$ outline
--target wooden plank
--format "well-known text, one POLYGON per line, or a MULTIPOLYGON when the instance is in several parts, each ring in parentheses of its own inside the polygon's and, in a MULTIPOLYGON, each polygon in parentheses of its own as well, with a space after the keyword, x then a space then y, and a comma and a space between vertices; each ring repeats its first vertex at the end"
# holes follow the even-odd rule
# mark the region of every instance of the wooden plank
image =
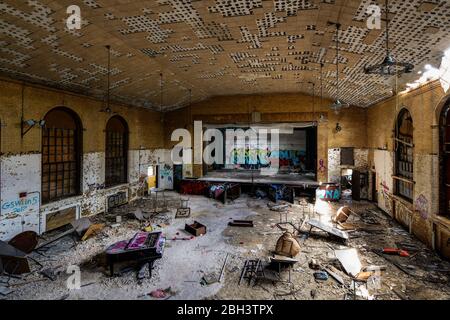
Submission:
POLYGON ((234 227, 254 227, 253 221, 252 221, 234 220, 233 222, 229 222, 229 224, 227 225, 234 227))
POLYGON ((327 267, 323 269, 340 284, 343 285, 345 285, 345 283, 342 277, 333 270, 331 269, 335 267, 327 267))
POLYGON ((411 180, 401 177, 393 175, 392 177, 393 179, 402 181, 409 184, 415 185, 416 183, 415 181, 411 180))
POLYGON ((76 208, 75 206, 70 208, 61 210, 53 213, 48 214, 46 217, 46 232, 57 229, 63 226, 67 225, 76 220, 76 208))

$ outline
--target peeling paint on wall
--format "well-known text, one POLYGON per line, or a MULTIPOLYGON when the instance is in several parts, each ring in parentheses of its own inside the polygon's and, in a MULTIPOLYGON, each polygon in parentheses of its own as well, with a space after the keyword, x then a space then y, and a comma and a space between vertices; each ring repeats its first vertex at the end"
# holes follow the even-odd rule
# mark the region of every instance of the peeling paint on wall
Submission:
POLYGON ((355 166, 355 170, 356 169, 362 172, 367 171, 369 168, 369 150, 367 149, 354 149, 355 166))
POLYGON ((128 179, 129 183, 106 189, 104 185, 105 175, 105 155, 103 151, 83 154, 82 185, 83 194, 40 206, 40 196, 38 206, 21 206, 21 212, 10 212, 11 203, 20 204, 19 194, 23 191, 40 195, 41 185, 41 155, 36 153, 1 157, 1 204, 6 209, 0 212, 0 240, 8 240, 20 232, 32 230, 40 234, 46 231, 46 216, 60 210, 77 206, 77 219, 83 216, 95 215, 106 211, 107 197, 122 192, 126 192, 129 201, 136 200, 147 176, 148 165, 165 164, 171 165, 170 158, 170 150, 129 150, 129 156, 128 179))
MULTIPOLYGON (((341 173, 342 169, 351 169, 360 171, 362 173, 367 173, 369 170, 369 149, 354 149, 354 166, 344 165, 346 166, 341 165, 341 149, 337 148, 335 149, 329 149, 328 154, 328 170, 329 182, 337 183, 341 184, 341 173)), ((366 199, 368 198, 369 183, 366 180, 366 185, 361 186, 361 198, 366 199)))
POLYGON ((415 208, 417 212, 419 212, 422 219, 427 220, 429 216, 429 203, 426 197, 422 194, 416 199, 415 204, 415 208))
POLYGON ((340 165, 341 160, 340 153, 340 149, 329 149, 328 152, 328 182, 336 183, 340 183, 341 172, 340 165))
POLYGON ((83 156, 83 185, 82 187, 83 193, 90 193, 104 188, 105 178, 104 166, 105 162, 105 153, 101 152, 96 152, 94 153, 85 153, 83 156))
MULTIPOLYGON (((439 170, 437 156, 418 154, 414 154, 414 179, 416 183, 414 187, 414 199, 418 198, 421 194, 430 204, 433 200, 433 194, 434 194, 435 198, 435 203, 438 204, 439 198, 439 182, 439 176, 436 177, 436 183, 433 183, 433 179, 429 179, 433 176, 433 165, 436 164, 436 169, 438 173, 439 170), (436 193, 433 193, 433 189, 436 192, 436 193)), ((428 214, 430 214, 430 208, 427 208, 428 214)), ((437 214, 438 209, 438 205, 435 208, 437 214)))
POLYGON ((41 187, 40 183, 41 167, 40 169, 41 157, 39 154, 23 154, 14 156, 4 156, 0 157, 1 165, 0 193, 1 197, 0 216, 0 240, 8 240, 17 234, 26 231, 31 231, 40 232, 39 225, 39 217, 40 195, 41 187), (11 210, 11 202, 19 205, 18 201, 24 205, 15 206, 17 210, 11 210), (27 193, 27 197, 20 199, 19 193, 27 193))
POLYGON ((392 195, 393 185, 393 181, 392 177, 393 173, 393 153, 386 150, 375 150, 374 155, 374 160, 376 175, 376 188, 378 192, 378 206, 387 213, 392 216, 393 212, 392 195))

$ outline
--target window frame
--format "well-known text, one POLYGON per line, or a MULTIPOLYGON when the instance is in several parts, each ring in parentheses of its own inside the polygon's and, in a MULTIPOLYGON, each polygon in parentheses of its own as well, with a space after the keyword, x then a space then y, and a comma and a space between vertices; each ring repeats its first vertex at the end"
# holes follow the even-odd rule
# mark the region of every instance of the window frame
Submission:
POLYGON ((48 111, 44 118, 45 120, 53 112, 59 111, 67 114, 73 121, 75 125, 75 129, 65 128, 48 128, 46 123, 42 129, 41 136, 41 199, 42 204, 47 204, 55 202, 80 195, 82 190, 81 185, 82 153, 83 155, 82 144, 82 131, 83 133, 82 123, 78 115, 72 109, 65 107, 55 107, 48 111), (73 160, 64 161, 64 157, 68 155, 64 153, 65 147, 69 151, 73 145, 73 160), (51 196, 52 192, 51 185, 52 181, 56 181, 56 196, 51 196), (69 173, 69 191, 65 192, 66 173, 69 173), (62 180, 62 193, 58 196, 58 182, 62 180), (68 138, 68 141, 72 141, 68 145, 64 144, 65 140, 64 138, 68 138), (45 195, 45 189, 44 184, 48 186, 47 195, 45 195), (60 148, 57 141, 60 136, 61 140, 60 148), (54 144, 50 144, 50 139, 54 140, 54 144), (45 155, 46 153, 47 161, 44 163, 45 155), (53 131, 53 137, 50 135, 50 131, 53 131), (52 148, 54 149, 54 153, 50 154, 52 148), (67 172, 66 165, 70 165, 67 172), (56 170, 52 171, 52 167, 56 167, 56 170), (70 133, 66 137, 64 133, 70 133), (55 160, 51 161, 52 156, 55 160), (56 161, 58 158, 62 161, 56 161), (70 175, 74 172, 73 177, 70 175), (56 152, 60 149, 60 153, 56 152), (58 169, 62 167, 62 171, 58 169), (61 175, 63 179, 59 179, 61 175))
POLYGON ((447 133, 445 129, 446 127, 450 127, 450 123, 447 124, 447 119, 450 119, 450 97, 444 105, 440 113, 439 118, 439 209, 438 216, 448 218, 450 218, 450 195, 447 200, 446 191, 446 177, 450 168, 446 168, 446 164, 447 156, 450 161, 450 145, 446 144, 447 143, 446 138, 447 133), (446 146, 449 146, 447 151, 446 146))
POLYGON ((414 122, 412 118, 411 113, 407 108, 403 108, 397 115, 395 122, 394 141, 394 174, 392 177, 394 181, 394 195, 412 204, 414 200, 415 183, 414 178, 414 122), (411 118, 411 136, 409 137, 400 134, 400 129, 403 123, 405 116, 411 118), (409 195, 407 195, 403 190, 408 190, 409 195), (406 171, 407 175, 401 173, 406 171))
MULTIPOLYGON (((105 176, 105 188, 112 188, 123 184, 127 184, 129 180, 128 173, 128 164, 129 158, 128 154, 129 150, 129 131, 127 123, 124 118, 118 115, 115 115, 108 119, 104 130, 105 134, 105 170, 104 168, 105 176), (112 171, 110 166, 111 162, 110 160, 115 161, 122 160, 122 179, 117 180, 111 179, 115 175, 108 174, 112 171), (118 120, 123 127, 123 132, 116 131, 112 131, 108 130, 108 126, 112 120, 118 120), (109 156, 108 154, 111 146, 118 147, 122 152, 122 156, 109 156), (110 140, 112 135, 116 135, 118 134, 122 134, 121 144, 112 144, 110 140)), ((118 164, 113 164, 114 169, 118 164)), ((113 154, 118 152, 117 151, 112 151, 113 154)))

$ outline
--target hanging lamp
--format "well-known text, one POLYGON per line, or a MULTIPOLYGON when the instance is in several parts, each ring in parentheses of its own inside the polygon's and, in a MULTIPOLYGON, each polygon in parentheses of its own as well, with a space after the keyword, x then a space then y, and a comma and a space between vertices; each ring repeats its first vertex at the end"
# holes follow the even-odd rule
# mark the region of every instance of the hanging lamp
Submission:
MULTIPOLYGON (((323 71, 324 63, 321 62, 320 65, 320 107, 320 111, 322 111, 323 103, 323 71)), ((322 123, 326 121, 324 114, 320 114, 318 122, 322 123)))
POLYGON ((338 114, 340 110, 344 109, 349 107, 349 104, 342 102, 340 98, 339 67, 339 47, 340 43, 339 38, 339 32, 341 25, 340 23, 331 23, 329 24, 334 24, 336 27, 336 44, 337 42, 336 49, 336 99, 334 103, 332 104, 330 108, 337 114, 338 114))
POLYGON ((160 76, 160 106, 159 110, 160 114, 160 121, 163 122, 165 121, 165 119, 163 111, 163 85, 164 87, 163 78, 163 74, 161 71, 160 76))
POLYGON ((308 84, 310 84, 312 87, 312 97, 313 101, 312 105, 313 113, 313 126, 315 127, 317 125, 316 120, 316 111, 315 102, 316 94, 315 89, 316 83, 309 81, 308 84))
POLYGON ((105 46, 108 52, 107 72, 107 85, 106 100, 106 104, 105 106, 100 112, 108 113, 109 114, 113 113, 111 108, 110 107, 110 90, 111 92, 110 84, 111 64, 111 47, 112 46, 109 45, 105 46))
POLYGON ((400 75, 406 73, 410 73, 414 70, 414 65, 408 62, 400 62, 396 61, 391 52, 389 46, 389 17, 388 0, 385 1, 386 23, 386 55, 382 63, 364 68, 365 74, 373 74, 385 76, 400 75))

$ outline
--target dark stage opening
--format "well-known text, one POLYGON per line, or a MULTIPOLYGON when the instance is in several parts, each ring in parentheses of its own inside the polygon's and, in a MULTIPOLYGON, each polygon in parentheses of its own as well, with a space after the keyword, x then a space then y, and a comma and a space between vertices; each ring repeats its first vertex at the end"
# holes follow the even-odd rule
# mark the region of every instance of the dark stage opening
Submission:
POLYGON ((245 131, 249 129, 259 132, 262 128, 270 130, 279 129, 278 137, 279 147, 274 149, 269 132, 267 145, 265 145, 246 137, 245 142, 237 145, 231 150, 226 148, 226 144, 223 145, 223 152, 225 163, 215 163, 211 165, 203 164, 204 179, 211 181, 221 181, 266 183, 267 178, 267 183, 280 184, 289 184, 314 183, 317 179, 317 126, 313 123, 302 123, 298 124, 275 124, 241 127, 235 125, 219 126, 210 125, 206 127, 220 130, 225 138, 227 130, 241 130, 245 131))

